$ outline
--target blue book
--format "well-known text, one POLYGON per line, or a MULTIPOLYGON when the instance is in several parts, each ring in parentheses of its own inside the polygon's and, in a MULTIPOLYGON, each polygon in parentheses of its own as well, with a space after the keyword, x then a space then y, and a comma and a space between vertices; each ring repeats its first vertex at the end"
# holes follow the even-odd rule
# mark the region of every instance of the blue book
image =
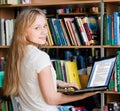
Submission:
POLYGON ((3 85, 4 72, 5 71, 0 71, 0 87, 4 86, 3 85))
POLYGON ((112 30, 111 25, 112 27, 111 23, 112 25, 111 19, 111 15, 108 14, 107 17, 107 28, 108 26, 107 31, 107 45, 111 45, 112 41, 112 33, 111 35, 112 30))
POLYGON ((52 21, 52 18, 48 18, 48 23, 50 27, 51 32, 55 45, 59 45, 59 42, 56 38, 57 36, 54 29, 52 21))
POLYGON ((57 27, 60 35, 61 41, 62 39, 62 44, 65 45, 67 45, 67 40, 66 42, 65 36, 63 32, 62 25, 61 27, 60 19, 57 19, 56 17, 57 27))
POLYGON ((78 57, 77 55, 77 63, 78 69, 82 69, 85 68, 84 61, 84 60, 83 56, 79 55, 78 57))
POLYGON ((71 105, 66 105, 62 106, 58 106, 59 111, 70 111, 71 107, 72 108, 74 107, 71 105))
POLYGON ((118 41, 120 41, 119 38, 118 32, 119 28, 119 12, 113 12, 114 20, 114 45, 118 45, 119 44, 120 45, 118 41))
POLYGON ((54 29, 56 34, 56 37, 58 44, 56 45, 61 46, 63 45, 62 40, 60 36, 60 35, 57 24, 57 19, 55 18, 51 18, 53 26, 54 29))

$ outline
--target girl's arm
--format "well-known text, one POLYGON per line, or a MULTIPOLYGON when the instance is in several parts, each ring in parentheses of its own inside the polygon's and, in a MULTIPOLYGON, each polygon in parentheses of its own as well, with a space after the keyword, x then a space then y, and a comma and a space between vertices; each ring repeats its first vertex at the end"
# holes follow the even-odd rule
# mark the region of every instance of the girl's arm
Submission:
POLYGON ((98 93, 99 92, 82 93, 84 94, 76 95, 66 95, 59 92, 58 93, 56 89, 55 91, 52 75, 50 67, 52 66, 48 66, 44 68, 38 75, 39 84, 41 91, 43 95, 43 97, 46 102, 47 103, 53 105, 63 104, 66 103, 75 101, 84 99, 88 97, 92 96, 98 93))

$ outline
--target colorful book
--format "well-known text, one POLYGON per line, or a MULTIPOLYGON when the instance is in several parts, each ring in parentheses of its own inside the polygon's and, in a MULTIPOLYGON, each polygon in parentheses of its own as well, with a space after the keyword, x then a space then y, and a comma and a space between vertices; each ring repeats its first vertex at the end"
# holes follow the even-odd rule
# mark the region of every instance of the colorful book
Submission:
POLYGON ((120 51, 117 51, 117 58, 116 67, 117 79, 117 91, 119 91, 120 93, 120 51))
POLYGON ((62 43, 62 44, 66 46, 67 44, 66 38, 63 31, 61 24, 60 19, 56 18, 56 21, 58 32, 60 36, 62 43))
POLYGON ((69 30, 71 35, 71 38, 75 46, 76 44, 77 46, 77 42, 76 38, 73 27, 72 26, 72 21, 75 19, 73 18, 64 18, 68 25, 69 30))
POLYGON ((75 20, 74 18, 71 22, 70 20, 73 31, 76 42, 76 43, 79 47, 81 44, 81 42, 79 38, 79 33, 78 35, 77 29, 75 24, 75 20))
POLYGON ((66 30, 66 28, 64 24, 62 19, 60 19, 60 23, 65 37, 66 39, 67 45, 70 46, 71 45, 71 41, 68 34, 66 30))
POLYGON ((89 16, 88 19, 89 20, 89 24, 88 24, 92 35, 94 40, 94 44, 96 45, 100 44, 100 32, 98 23, 99 21, 98 17, 94 16, 89 16))
POLYGON ((111 45, 112 43, 112 33, 111 35, 112 31, 112 27, 110 26, 112 26, 111 15, 107 14, 104 14, 103 21, 103 39, 104 37, 103 41, 104 45, 111 45))
POLYGON ((60 36, 59 30, 58 30, 56 18, 51 18, 52 26, 53 24, 54 31, 56 35, 56 38, 55 38, 58 44, 56 45, 61 46, 63 45, 62 40, 60 36))
POLYGON ((71 28, 70 22, 67 20, 70 18, 64 18, 65 25, 68 33, 69 34, 69 38, 71 41, 71 45, 75 45, 75 42, 73 38, 74 35, 71 28))
POLYGON ((90 45, 94 45, 94 40, 92 36, 92 33, 90 31, 89 24, 88 26, 89 22, 88 17, 83 17, 82 19, 83 25, 87 35, 90 45))
POLYGON ((79 31, 81 35, 83 42, 84 45, 90 45, 89 42, 88 37, 87 39, 87 34, 86 34, 82 21, 83 20, 79 17, 75 17, 77 24, 79 28, 79 31))
POLYGON ((76 83, 78 86, 80 90, 81 87, 80 81, 78 73, 77 66, 76 62, 72 61, 66 61, 65 65, 66 69, 67 76, 68 78, 68 82, 71 83, 76 83))
POLYGON ((48 19, 47 21, 47 27, 48 33, 47 37, 48 39, 49 45, 54 45, 53 39, 50 31, 50 27, 48 23, 48 19))
POLYGON ((119 30, 119 12, 113 12, 113 14, 114 20, 113 18, 114 22, 113 21, 114 25, 114 45, 120 45, 119 41, 120 43, 119 30))

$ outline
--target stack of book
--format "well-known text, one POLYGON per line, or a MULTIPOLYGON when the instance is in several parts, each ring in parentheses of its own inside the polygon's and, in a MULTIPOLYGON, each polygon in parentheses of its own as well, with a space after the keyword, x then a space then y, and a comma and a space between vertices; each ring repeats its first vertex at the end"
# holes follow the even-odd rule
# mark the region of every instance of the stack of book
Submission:
POLYGON ((98 39, 97 33, 98 35, 98 28, 99 30, 96 18, 92 16, 90 17, 85 16, 87 17, 85 17, 75 17, 59 19, 60 18, 48 18, 48 28, 49 32, 48 37, 48 44, 51 45, 63 46, 65 45, 69 46, 70 45, 76 46, 85 45, 92 45, 100 43, 94 39, 97 37, 98 39), (52 40, 53 42, 50 41, 52 40))

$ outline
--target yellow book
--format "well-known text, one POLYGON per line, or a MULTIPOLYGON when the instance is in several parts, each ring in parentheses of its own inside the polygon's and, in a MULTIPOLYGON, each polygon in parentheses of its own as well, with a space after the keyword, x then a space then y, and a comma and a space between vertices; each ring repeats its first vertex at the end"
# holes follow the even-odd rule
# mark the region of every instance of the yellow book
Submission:
POLYGON ((78 73, 77 66, 76 62, 72 61, 66 61, 65 66, 66 67, 67 79, 69 83, 76 83, 78 85, 79 89, 81 89, 81 85, 78 73))
POLYGON ((54 44, 50 30, 48 22, 48 18, 47 20, 47 24, 48 36, 47 35, 48 39, 49 45, 54 45, 54 44))

